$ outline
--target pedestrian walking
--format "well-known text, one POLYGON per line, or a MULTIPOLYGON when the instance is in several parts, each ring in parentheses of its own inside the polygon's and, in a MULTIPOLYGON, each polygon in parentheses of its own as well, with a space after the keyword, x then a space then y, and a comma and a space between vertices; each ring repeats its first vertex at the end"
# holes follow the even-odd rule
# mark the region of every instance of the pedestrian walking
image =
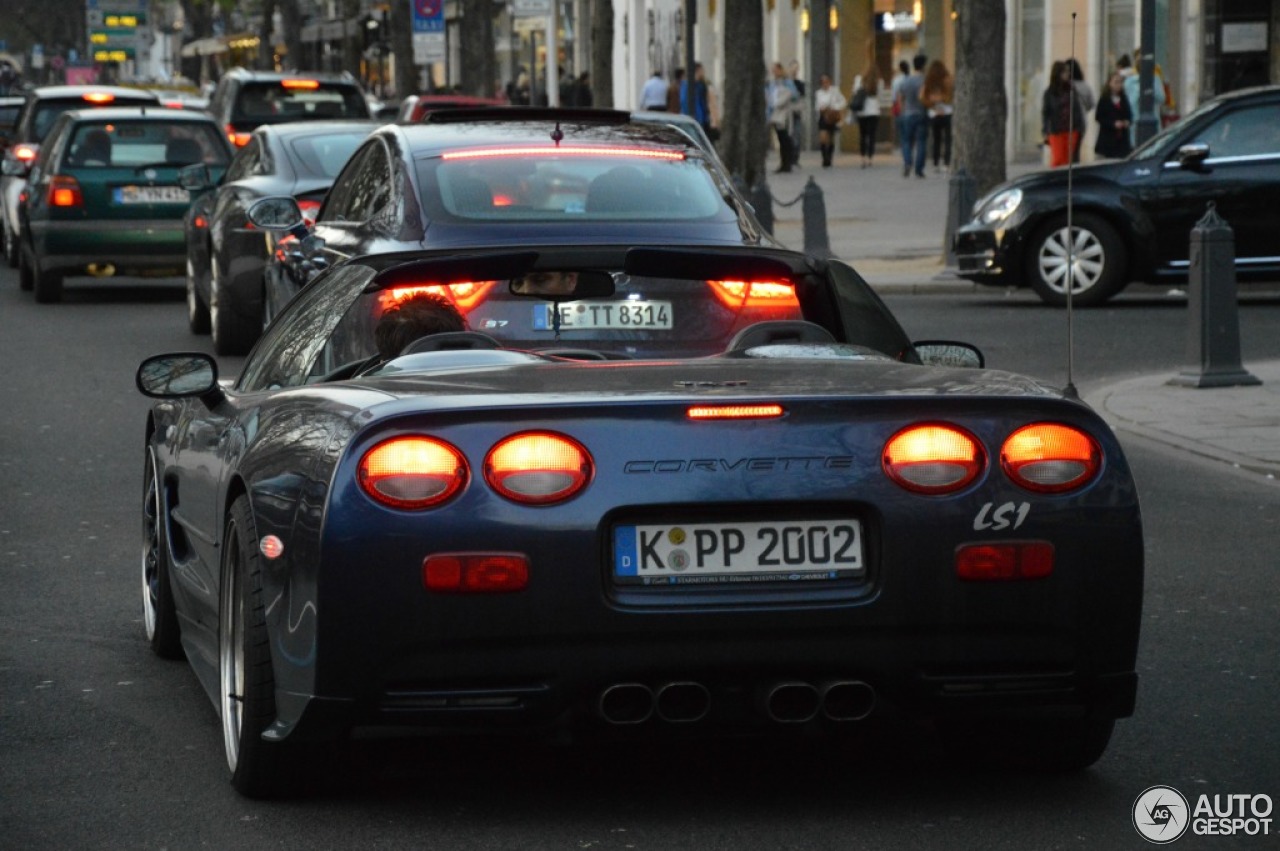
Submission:
POLYGON ((799 99, 793 84, 780 62, 774 62, 772 68, 772 76, 766 88, 767 119, 777 138, 779 149, 779 167, 775 173, 789 173, 796 158, 794 150, 795 143, 791 134, 791 128, 795 102, 799 99))
POLYGON ((1133 117, 1124 89, 1124 78, 1119 71, 1112 73, 1107 90, 1097 104, 1095 114, 1099 129, 1094 149, 1099 157, 1122 158, 1128 155, 1132 149, 1129 133, 1133 117))
POLYGON ((932 147, 932 160, 935 172, 939 172, 945 167, 949 172, 952 146, 952 124, 954 89, 954 80, 951 73, 941 60, 933 60, 926 70, 921 91, 921 100, 927 110, 932 147))
POLYGON ((688 106, 688 96, 689 86, 682 86, 680 92, 680 112, 692 115, 698 122, 710 140, 713 129, 711 97, 710 87, 705 78, 705 72, 701 63, 694 63, 694 78, 691 86, 695 102, 691 111, 688 106))
POLYGON ((926 110, 920 98, 924 80, 923 73, 928 61, 924 54, 919 54, 912 60, 912 73, 904 79, 898 89, 896 102, 900 113, 900 144, 904 163, 903 176, 908 177, 914 171, 917 177, 925 178, 926 146, 928 128, 926 110))
POLYGON ((1083 110, 1075 98, 1070 69, 1065 61, 1054 61, 1050 76, 1042 101, 1042 135, 1050 153, 1049 167, 1060 167, 1069 163, 1083 125, 1083 110))
POLYGON ((847 107, 847 102, 840 90, 833 85, 829 75, 823 73, 819 79, 819 87, 815 93, 815 108, 818 114, 819 140, 823 168, 831 168, 836 139, 844 120, 844 113, 847 107))
POLYGON ((806 83, 800 76, 800 63, 794 59, 789 63, 787 74, 792 86, 795 96, 792 107, 792 121, 790 131, 793 141, 792 149, 793 153, 792 166, 799 167, 800 163, 801 141, 804 135, 803 129, 805 125, 805 111, 807 103, 807 96, 806 83))
POLYGON ((872 167, 881 112, 880 93, 882 86, 875 63, 870 62, 864 72, 855 78, 850 109, 857 122, 859 130, 859 147, 862 168, 872 167))
POLYGON ((674 113, 678 113, 682 112, 682 91, 684 87, 684 82, 685 72, 683 68, 679 68, 675 70, 673 79, 668 87, 666 95, 666 111, 674 113))
POLYGON ((658 68, 645 83, 640 94, 640 109, 646 111, 667 111, 667 94, 668 86, 662 75, 662 71, 658 68))
MULTIPOLYGON (((1071 72, 1072 84, 1078 101, 1084 114, 1089 115, 1094 111, 1096 104, 1095 96, 1092 88, 1085 79, 1082 68, 1075 58, 1071 56, 1066 62, 1071 72)), ((1082 133, 1076 142, 1073 154, 1073 162, 1078 164, 1080 150, 1084 135, 1082 127, 1082 133)))

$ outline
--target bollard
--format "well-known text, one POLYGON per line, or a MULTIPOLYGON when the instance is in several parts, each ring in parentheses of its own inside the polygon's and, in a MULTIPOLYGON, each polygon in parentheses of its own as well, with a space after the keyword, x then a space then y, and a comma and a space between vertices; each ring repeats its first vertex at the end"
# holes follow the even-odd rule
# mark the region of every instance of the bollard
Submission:
POLYGON ((810 175, 802 193, 802 204, 804 251, 808 255, 822 259, 828 259, 834 256, 830 248, 823 190, 810 175))
POLYGON ((773 234, 774 226, 774 219, 772 205, 772 194, 766 182, 763 179, 752 188, 748 199, 754 209, 756 219, 767 233, 773 234))
POLYGON ((975 200, 976 182, 961 165, 949 179, 949 204, 944 236, 944 247, 945 263, 948 268, 956 268, 956 256, 954 246, 954 238, 958 228, 969 220, 975 200))
POLYGON ((1189 366, 1167 384, 1202 388, 1261 384, 1260 380, 1242 367, 1240 353, 1237 290, 1234 261, 1234 234, 1228 223, 1219 216, 1211 202, 1206 213, 1191 231, 1188 306, 1189 320, 1188 361, 1200 363, 1198 368, 1189 366))

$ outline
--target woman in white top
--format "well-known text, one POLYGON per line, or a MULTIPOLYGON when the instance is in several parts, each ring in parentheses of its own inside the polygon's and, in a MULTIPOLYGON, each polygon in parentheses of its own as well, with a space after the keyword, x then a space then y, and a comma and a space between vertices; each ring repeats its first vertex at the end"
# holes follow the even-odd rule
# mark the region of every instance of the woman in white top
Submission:
POLYGON ((884 87, 878 77, 876 66, 872 62, 864 72, 856 77, 853 86, 853 99, 851 110, 857 121, 859 128, 859 146, 862 159, 861 168, 871 167, 875 151, 877 130, 881 111, 880 90, 884 87))
POLYGON ((829 75, 821 74, 819 87, 815 94, 815 108, 818 115, 819 139, 823 168, 831 168, 836 136, 843 121, 843 114, 848 104, 838 88, 832 85, 832 81, 829 75))

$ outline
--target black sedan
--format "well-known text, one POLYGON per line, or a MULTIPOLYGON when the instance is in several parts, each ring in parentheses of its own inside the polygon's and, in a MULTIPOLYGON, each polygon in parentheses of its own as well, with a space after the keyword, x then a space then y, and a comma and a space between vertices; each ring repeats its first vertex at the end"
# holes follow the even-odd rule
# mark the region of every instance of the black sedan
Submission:
MULTIPOLYGON (((302 285, 319 269, 358 255, 431 248, 537 244, 567 240, 580 243, 775 245, 761 228, 716 158, 671 124, 633 120, 628 112, 578 109, 480 108, 432 111, 420 125, 386 125, 371 135, 336 179, 312 231, 314 250, 279 258, 286 270, 282 275, 302 285)), ((475 299, 463 298, 459 306, 469 310, 475 299)))
MULTIPOLYGON (((335 752, 327 743, 376 728, 462 734, 837 737, 872 715, 934 721, 957 746, 981 758, 1071 771, 1101 756, 1117 719, 1133 712, 1143 576, 1143 541, 1137 491, 1115 435, 1088 405, 1020 375, 982 369, 977 351, 959 344, 915 344, 853 268, 774 248, 541 243, 537 246, 365 254, 329 268, 283 309, 231 384, 220 383, 212 357, 186 353, 149 357, 137 371, 139 389, 155 398, 144 427, 142 598, 148 637, 159 656, 188 658, 219 714, 233 786, 253 797, 295 790, 300 762, 335 752), (433 334, 380 354, 378 326, 416 291, 481 283, 489 294, 469 315, 472 330, 433 334), (798 315, 739 327, 737 309, 757 285, 798 315)), ((429 158, 417 163, 447 191, 460 177, 429 158)))
POLYGON ((1190 232, 1210 207, 1233 229, 1237 280, 1274 280, 1280 277, 1280 138, 1280 86, 1233 92, 1206 102, 1179 123, 1164 130, 1126 158, 1072 169, 1072 237, 1067 234, 1068 171, 1061 169, 1028 175, 1004 184, 975 204, 973 219, 957 231, 954 246, 961 276, 984 285, 1032 287, 1048 304, 1065 304, 1070 279, 1074 304, 1102 304, 1134 280, 1158 285, 1186 281, 1190 265, 1190 232))
POLYGON ((184 185, 193 192, 203 192, 192 205, 185 221, 188 323, 193 333, 211 333, 218 354, 245 354, 287 297, 264 283, 264 265, 277 246, 272 237, 248 224, 247 207, 264 196, 285 194, 295 197, 308 217, 314 219, 325 193, 353 151, 377 124, 364 121, 326 121, 268 124, 258 127, 236 154, 220 183, 215 186, 208 173, 197 169, 184 174, 184 185))

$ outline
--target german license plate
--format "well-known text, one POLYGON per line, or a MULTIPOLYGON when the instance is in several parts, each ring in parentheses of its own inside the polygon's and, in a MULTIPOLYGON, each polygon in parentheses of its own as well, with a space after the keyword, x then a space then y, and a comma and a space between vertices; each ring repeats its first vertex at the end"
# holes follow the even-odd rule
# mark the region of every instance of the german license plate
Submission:
POLYGON ((114 200, 116 204, 165 203, 189 203, 190 199, 188 190, 178 186, 141 186, 127 185, 114 188, 114 200))
POLYGON ((626 584, 669 585, 831 580, 865 577, 866 571, 860 522, 853 519, 807 521, 620 525, 613 528, 613 561, 615 581, 626 584))
MULTIPOLYGON (((673 314, 670 301, 651 301, 630 300, 610 302, 566 302, 559 305, 561 329, 584 330, 612 329, 617 330, 668 330, 672 328, 673 314)), ((555 304, 539 304, 534 307, 533 330, 553 330, 555 304)))

